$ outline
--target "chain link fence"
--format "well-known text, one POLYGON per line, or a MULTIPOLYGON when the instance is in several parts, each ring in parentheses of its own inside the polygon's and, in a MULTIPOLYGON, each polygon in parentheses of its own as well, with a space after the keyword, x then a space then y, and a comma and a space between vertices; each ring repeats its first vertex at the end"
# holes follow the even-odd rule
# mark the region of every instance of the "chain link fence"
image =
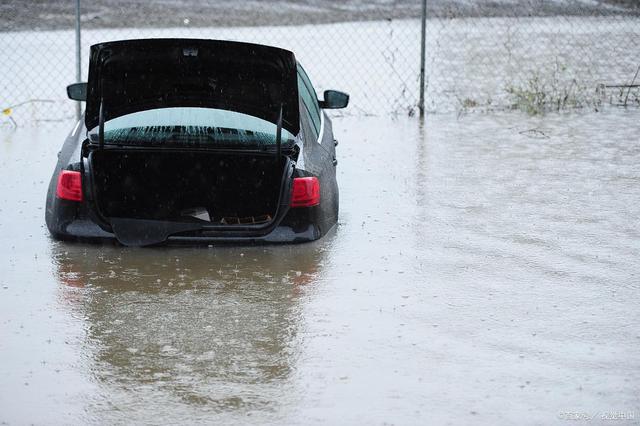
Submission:
MULTIPOLYGON (((427 112, 442 112, 518 108, 533 112, 584 106, 597 108, 610 104, 640 105, 640 3, 633 0, 571 0, 561 1, 543 0, 475 2, 466 0, 429 0, 427 4, 425 104, 427 112)), ((89 45, 116 39, 163 37, 229 39, 273 45, 293 50, 319 91, 331 88, 350 92, 353 101, 344 114, 415 114, 420 94, 420 63, 422 0, 282 0, 278 1, 190 0, 100 0, 80 1, 81 40, 81 76, 86 80, 89 45)), ((73 119, 76 106, 66 98, 65 85, 76 81, 75 0, 43 1, 0 0, 0 126, 73 119)))

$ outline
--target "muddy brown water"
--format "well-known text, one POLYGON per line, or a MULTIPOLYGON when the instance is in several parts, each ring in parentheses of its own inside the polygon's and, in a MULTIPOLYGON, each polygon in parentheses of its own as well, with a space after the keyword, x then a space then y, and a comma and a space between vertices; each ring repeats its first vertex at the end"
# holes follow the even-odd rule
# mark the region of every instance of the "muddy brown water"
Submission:
POLYGON ((613 109, 600 113, 561 114, 538 117, 510 114, 429 117, 423 127, 417 119, 341 118, 334 121, 338 147, 341 212, 338 228, 317 243, 287 246, 140 249, 55 242, 49 238, 43 220, 45 192, 56 154, 70 124, 0 130, 0 422, 11 424, 194 424, 198 423, 323 424, 549 424, 587 413, 601 423, 609 412, 640 418, 640 265, 640 112, 613 109))

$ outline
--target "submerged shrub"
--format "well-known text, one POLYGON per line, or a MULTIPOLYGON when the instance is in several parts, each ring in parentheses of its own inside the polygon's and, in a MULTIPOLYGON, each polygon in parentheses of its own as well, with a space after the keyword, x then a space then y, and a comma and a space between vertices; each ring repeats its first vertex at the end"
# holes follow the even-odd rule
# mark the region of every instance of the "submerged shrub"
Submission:
POLYGON ((595 89, 592 93, 586 87, 568 74, 566 66, 562 65, 556 60, 555 65, 549 76, 545 76, 538 71, 533 72, 525 82, 519 85, 511 85, 505 88, 511 99, 511 108, 520 110, 534 115, 550 111, 559 111, 570 108, 579 108, 587 106, 599 106, 601 102, 601 97, 595 89))

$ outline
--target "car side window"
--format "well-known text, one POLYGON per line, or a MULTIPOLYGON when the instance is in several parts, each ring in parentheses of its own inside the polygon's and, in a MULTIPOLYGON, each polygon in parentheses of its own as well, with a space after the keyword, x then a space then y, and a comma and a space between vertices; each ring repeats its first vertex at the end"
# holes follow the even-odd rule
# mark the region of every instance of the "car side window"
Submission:
POLYGON ((321 114, 315 91, 304 69, 298 64, 298 89, 304 104, 311 118, 313 125, 315 128, 316 133, 319 133, 321 124, 321 114))
POLYGON ((301 124, 304 127, 305 131, 304 133, 308 134, 310 136, 309 140, 317 140, 319 134, 315 126, 315 125, 311 119, 309 111, 307 107, 304 102, 300 102, 301 124))

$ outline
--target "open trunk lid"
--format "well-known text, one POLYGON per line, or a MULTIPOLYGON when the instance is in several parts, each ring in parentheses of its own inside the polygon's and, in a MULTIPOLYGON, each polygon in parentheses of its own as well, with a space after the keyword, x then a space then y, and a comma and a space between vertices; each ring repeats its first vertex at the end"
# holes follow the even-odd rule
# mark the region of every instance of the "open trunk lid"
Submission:
POLYGON ((99 125, 101 103, 104 122, 128 114, 159 108, 188 107, 210 108, 232 111, 257 117, 277 125, 281 113, 282 128, 297 136, 299 130, 299 120, 296 61, 293 52, 278 48, 239 42, 191 39, 149 39, 108 42, 91 46, 85 122, 87 129, 95 129, 99 125))

